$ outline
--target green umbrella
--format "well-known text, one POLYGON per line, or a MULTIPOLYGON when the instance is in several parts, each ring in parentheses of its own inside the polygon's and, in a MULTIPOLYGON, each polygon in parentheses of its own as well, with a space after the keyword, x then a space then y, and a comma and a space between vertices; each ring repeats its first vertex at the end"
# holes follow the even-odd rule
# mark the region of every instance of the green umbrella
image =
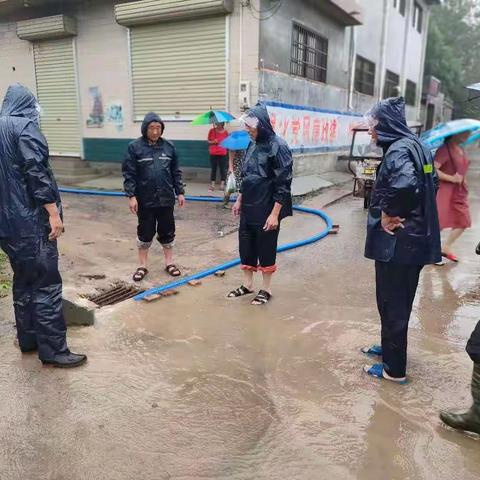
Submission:
POLYGON ((223 111, 210 110, 204 113, 197 117, 192 121, 192 125, 204 125, 216 123, 227 123, 235 119, 230 113, 223 111))

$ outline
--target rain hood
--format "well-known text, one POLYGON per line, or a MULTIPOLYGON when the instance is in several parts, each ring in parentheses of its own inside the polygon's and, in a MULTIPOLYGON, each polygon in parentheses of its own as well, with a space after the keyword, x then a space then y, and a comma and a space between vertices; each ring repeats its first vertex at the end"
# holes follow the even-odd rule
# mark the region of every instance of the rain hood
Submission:
POLYGON ((247 116, 257 118, 259 122, 257 127, 258 133, 256 143, 264 143, 269 141, 276 135, 274 130, 271 124, 269 115, 266 107, 263 103, 259 103, 251 108, 248 112, 247 116))
POLYGON ((17 83, 9 87, 5 97, 0 116, 0 238, 12 238, 41 237, 48 236, 49 230, 48 214, 43 207, 46 204, 56 203, 61 212, 60 197, 54 176, 49 165, 49 152, 46 140, 38 127, 39 111, 38 102, 33 94, 25 87, 17 83))
POLYGON ((0 114, 2 116, 24 117, 38 123, 40 112, 40 107, 35 97, 29 89, 19 83, 15 83, 8 88, 3 102, 0 114))
POLYGON ((411 131, 407 125, 405 114, 405 100, 401 97, 395 97, 386 99, 381 101, 368 112, 366 116, 371 118, 376 122, 375 129, 378 136, 378 145, 382 147, 387 147, 396 141, 402 138, 414 138, 415 136, 411 131))
POLYGON ((160 116, 153 112, 150 112, 146 114, 142 123, 141 130, 142 135, 146 140, 147 136, 147 133, 148 127, 150 123, 157 122, 161 124, 162 128, 162 135, 165 129, 165 125, 163 121, 160 117, 160 116))

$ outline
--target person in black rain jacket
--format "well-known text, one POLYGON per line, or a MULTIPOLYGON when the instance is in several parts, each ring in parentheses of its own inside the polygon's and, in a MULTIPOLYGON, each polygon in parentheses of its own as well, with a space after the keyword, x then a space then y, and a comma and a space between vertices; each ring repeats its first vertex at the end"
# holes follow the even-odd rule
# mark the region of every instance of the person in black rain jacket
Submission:
POLYGON ((123 164, 124 190, 129 200, 130 211, 138 217, 137 241, 139 265, 133 277, 134 281, 141 281, 148 274, 147 263, 149 249, 155 235, 163 248, 165 261, 165 270, 172 276, 176 277, 182 274, 173 262, 173 249, 175 237, 175 223, 174 216, 175 196, 177 196, 179 206, 183 208, 185 201, 182 177, 177 154, 173 143, 162 138, 165 127, 164 123, 157 114, 151 112, 146 115, 141 127, 142 136, 130 144, 123 164))
POLYGON ((435 198, 438 184, 431 153, 408 128, 405 118, 405 104, 402 97, 385 99, 375 106, 367 116, 372 138, 377 145, 383 148, 384 158, 378 170, 368 217, 367 234, 365 253, 366 258, 375 260, 377 303, 381 321, 381 346, 365 347, 364 353, 381 356, 383 363, 364 367, 366 372, 377 377, 404 383, 406 379, 408 325, 421 271, 424 265, 433 264, 441 260, 440 236, 439 224, 435 198))
POLYGON ((14 84, 8 88, 0 114, 0 247, 7 255, 14 273, 13 296, 18 342, 21 352, 38 351, 39 358, 43 363, 65 368, 78 366, 86 362, 87 356, 72 353, 68 350, 66 339, 66 325, 63 315, 62 282, 58 267, 57 240, 63 232, 60 197, 54 176, 49 165, 49 152, 46 140, 39 128, 39 105, 33 94, 25 87, 19 84, 14 84))
POLYGON ((242 180, 240 192, 233 209, 234 216, 240 215, 239 244, 241 267, 244 272, 244 285, 229 293, 228 297, 233 298, 253 293, 253 273, 259 270, 263 276, 263 286, 252 302, 255 306, 267 303, 271 297, 271 276, 277 270, 276 253, 281 219, 292 215, 292 205, 291 190, 293 161, 291 152, 286 142, 274 133, 266 107, 257 103, 244 117, 246 128, 252 140, 246 154, 242 170, 242 180))

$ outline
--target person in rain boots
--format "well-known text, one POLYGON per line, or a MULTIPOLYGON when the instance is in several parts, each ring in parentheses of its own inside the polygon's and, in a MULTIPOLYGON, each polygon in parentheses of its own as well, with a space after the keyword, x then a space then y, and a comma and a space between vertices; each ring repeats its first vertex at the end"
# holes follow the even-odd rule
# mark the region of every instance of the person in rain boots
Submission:
POLYGON ((440 412, 440 417, 443 422, 454 429, 480 434, 480 322, 478 322, 475 329, 470 338, 467 344, 466 350, 474 364, 471 386, 471 391, 473 399, 473 405, 469 410, 463 413, 458 413, 447 411, 440 412))
POLYGON ((440 417, 443 422, 452 428, 469 432, 480 434, 480 323, 479 321, 467 345, 467 352, 474 363, 471 387, 471 391, 473 399, 473 406, 466 412, 462 413, 458 413, 447 411, 441 412, 440 417))
POLYGON ((138 217, 137 236, 138 258, 139 265, 133 276, 133 280, 137 282, 142 281, 148 273, 147 263, 149 251, 156 233, 159 242, 163 248, 166 272, 173 277, 178 277, 182 274, 173 261, 173 250, 175 238, 175 227, 174 211, 176 194, 179 207, 183 208, 185 204, 184 191, 177 153, 173 143, 162 137, 165 127, 164 123, 157 114, 150 112, 144 118, 141 128, 142 136, 129 144, 126 157, 123 163, 124 191, 128 198, 130 212, 138 217))
POLYGON ((39 358, 45 364, 66 368, 79 366, 88 359, 85 355, 69 352, 66 340, 66 326, 63 315, 62 282, 58 267, 57 240, 63 232, 60 195, 52 172, 49 165, 49 152, 46 140, 40 131, 39 122, 40 107, 34 95, 25 87, 19 84, 14 84, 8 88, 0 114, 0 247, 8 256, 14 274, 13 285, 13 295, 18 342, 21 352, 38 351, 39 358))
POLYGON ((431 154, 408 128, 405 117, 405 103, 402 97, 381 100, 366 116, 372 140, 384 150, 384 158, 379 168, 369 211, 365 252, 367 258, 375 260, 377 305, 381 320, 381 344, 363 348, 365 354, 381 357, 383 362, 365 366, 363 371, 372 376, 400 383, 406 383, 407 347, 408 325, 421 271, 424 265, 433 264, 441 260, 440 234, 436 202, 436 194, 438 183, 431 154))

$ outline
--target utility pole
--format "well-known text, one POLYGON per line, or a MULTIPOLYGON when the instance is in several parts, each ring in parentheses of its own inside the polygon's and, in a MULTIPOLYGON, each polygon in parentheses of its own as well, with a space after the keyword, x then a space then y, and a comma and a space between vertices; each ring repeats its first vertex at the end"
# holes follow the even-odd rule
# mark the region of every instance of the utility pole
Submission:
POLYGON ((387 48, 388 30, 390 11, 390 6, 391 0, 384 0, 383 8, 382 31, 381 35, 380 56, 380 62, 379 66, 380 74, 380 78, 377 97, 379 101, 383 98, 383 94, 386 76, 386 60, 387 48))
POLYGON ((404 41, 403 50, 401 71, 400 80, 400 95, 405 96, 406 84, 407 79, 406 75, 408 45, 410 22, 412 21, 413 7, 413 0, 406 0, 405 24, 404 33, 404 41))

